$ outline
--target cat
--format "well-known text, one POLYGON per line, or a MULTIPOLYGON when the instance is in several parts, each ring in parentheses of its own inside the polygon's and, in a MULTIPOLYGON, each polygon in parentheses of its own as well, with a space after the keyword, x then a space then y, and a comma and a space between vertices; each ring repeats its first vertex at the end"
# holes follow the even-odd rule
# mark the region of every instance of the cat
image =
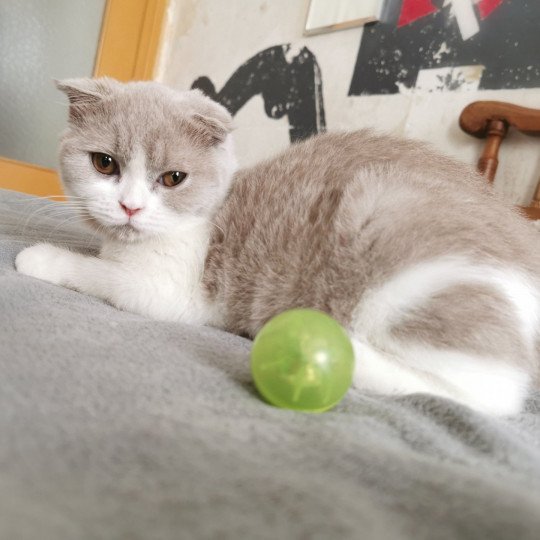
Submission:
POLYGON ((44 243, 28 247, 15 257, 18 272, 104 299, 119 308, 161 320, 210 325, 252 338, 272 316, 292 307, 309 307, 329 313, 349 331, 357 357, 354 386, 367 393, 399 395, 421 392, 439 395, 492 415, 513 415, 520 411, 538 372, 540 257, 536 248, 537 231, 489 188, 469 166, 434 152, 426 144, 376 134, 368 130, 322 134, 295 144, 277 156, 249 168, 238 170, 232 140, 233 121, 227 110, 198 91, 179 92, 155 82, 120 83, 106 78, 65 80, 56 84, 69 98, 69 121, 60 146, 61 177, 67 194, 75 200, 83 218, 100 231, 104 240, 97 258, 44 243))

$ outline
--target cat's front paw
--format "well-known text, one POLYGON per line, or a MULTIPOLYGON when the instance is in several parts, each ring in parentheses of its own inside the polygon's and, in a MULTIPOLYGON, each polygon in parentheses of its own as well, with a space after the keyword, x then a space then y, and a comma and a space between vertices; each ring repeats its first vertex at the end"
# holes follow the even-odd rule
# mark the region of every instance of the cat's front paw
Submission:
POLYGON ((48 244, 38 244, 25 249, 18 254, 15 261, 15 265, 18 272, 39 279, 60 285, 64 285, 70 268, 72 253, 64 249, 48 244))

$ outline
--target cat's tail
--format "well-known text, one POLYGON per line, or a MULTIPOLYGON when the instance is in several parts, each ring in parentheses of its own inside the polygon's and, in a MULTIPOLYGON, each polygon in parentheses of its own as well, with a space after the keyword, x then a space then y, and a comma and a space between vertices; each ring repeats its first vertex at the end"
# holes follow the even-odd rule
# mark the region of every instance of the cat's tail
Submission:
POLYGON ((355 385, 363 389, 385 394, 430 393, 453 399, 481 411, 496 415, 516 414, 521 410, 538 365, 536 343, 540 309, 535 287, 526 276, 514 270, 475 264, 463 257, 445 257, 415 264, 403 270, 362 299, 355 312, 353 323, 354 344, 357 355, 355 385))

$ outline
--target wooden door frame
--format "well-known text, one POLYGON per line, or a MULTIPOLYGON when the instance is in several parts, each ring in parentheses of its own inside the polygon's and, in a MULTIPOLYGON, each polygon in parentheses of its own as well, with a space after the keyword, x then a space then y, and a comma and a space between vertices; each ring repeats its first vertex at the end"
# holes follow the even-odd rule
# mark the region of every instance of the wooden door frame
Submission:
MULTIPOLYGON (((107 0, 106 2, 93 75, 97 77, 102 76, 109 76, 122 81, 152 79, 154 74, 164 19, 168 0, 107 0)), ((56 196, 62 194, 62 188, 58 175, 55 170, 6 158, 0 156, 0 188, 9 189, 40 196, 56 196)))

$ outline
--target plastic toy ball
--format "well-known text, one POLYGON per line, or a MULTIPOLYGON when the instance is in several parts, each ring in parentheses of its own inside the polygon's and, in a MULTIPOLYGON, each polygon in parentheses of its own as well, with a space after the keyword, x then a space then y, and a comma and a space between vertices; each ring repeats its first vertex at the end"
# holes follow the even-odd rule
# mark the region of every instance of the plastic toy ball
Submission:
POLYGON ((323 412, 335 406, 344 396, 351 384, 354 366, 354 354, 351 342, 343 328, 329 315, 315 310, 307 309, 293 309, 282 313, 271 319, 260 331, 255 338, 251 353, 251 369, 257 389, 268 402, 279 407, 308 412, 323 412))

